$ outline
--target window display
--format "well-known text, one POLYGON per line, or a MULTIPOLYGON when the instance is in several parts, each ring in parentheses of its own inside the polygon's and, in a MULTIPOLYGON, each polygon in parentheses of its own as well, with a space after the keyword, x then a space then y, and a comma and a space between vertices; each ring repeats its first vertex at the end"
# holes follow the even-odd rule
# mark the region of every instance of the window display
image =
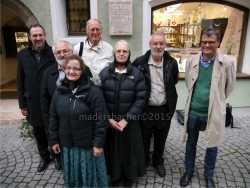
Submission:
POLYGON ((153 24, 152 33, 157 32, 163 32, 165 35, 167 46, 166 50, 177 60, 180 72, 185 72, 185 63, 187 58, 199 52, 200 50, 200 42, 201 34, 205 29, 213 27, 219 30, 221 37, 220 44, 218 51, 233 60, 237 69, 241 37, 241 33, 243 22, 243 12, 232 7, 227 6, 227 10, 223 4, 207 3, 201 3, 197 2, 195 3, 189 3, 177 4, 161 8, 153 11, 153 24))

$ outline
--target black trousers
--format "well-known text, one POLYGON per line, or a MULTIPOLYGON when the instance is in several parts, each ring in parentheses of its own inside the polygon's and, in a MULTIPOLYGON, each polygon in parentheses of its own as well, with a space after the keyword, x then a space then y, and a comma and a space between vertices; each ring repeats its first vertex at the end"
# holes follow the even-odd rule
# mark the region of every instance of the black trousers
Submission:
POLYGON ((154 152, 152 156, 152 159, 153 165, 162 165, 164 162, 163 154, 164 150, 165 143, 169 132, 171 121, 171 116, 168 110, 166 105, 162 105, 164 106, 148 106, 146 113, 147 114, 147 118, 143 117, 143 135, 144 143, 145 159, 145 163, 148 164, 151 160, 150 155, 149 157, 150 147, 150 140, 152 136, 153 133, 154 135, 154 152))
POLYGON ((46 159, 50 158, 50 154, 52 157, 53 158, 58 158, 58 159, 60 158, 60 154, 55 154, 53 150, 52 149, 51 153, 49 152, 48 147, 48 141, 49 137, 47 140, 46 130, 45 128, 37 127, 35 127, 33 126, 34 135, 36 139, 39 153, 42 159, 46 159))

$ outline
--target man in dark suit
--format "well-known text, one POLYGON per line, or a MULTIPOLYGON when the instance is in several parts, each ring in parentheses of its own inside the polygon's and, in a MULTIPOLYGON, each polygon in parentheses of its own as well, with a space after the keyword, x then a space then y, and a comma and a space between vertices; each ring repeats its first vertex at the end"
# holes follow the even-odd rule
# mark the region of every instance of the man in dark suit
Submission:
POLYGON ((26 118, 30 125, 32 125, 35 137, 37 142, 38 150, 42 160, 40 162, 37 169, 38 172, 41 172, 45 170, 50 160, 50 153, 48 150, 48 143, 45 129, 44 124, 42 119, 40 103, 40 88, 43 72, 50 66, 56 63, 54 55, 52 52, 51 46, 48 45, 46 41, 46 35, 44 29, 41 25, 37 24, 33 24, 29 29, 29 38, 31 42, 30 46, 21 50, 18 54, 17 58, 18 62, 17 73, 17 81, 18 99, 19 105, 21 112, 26 118))
MULTIPOLYGON (((73 53, 72 45, 67 41, 60 40, 56 42, 55 42, 52 48, 55 58, 57 62, 48 68, 44 71, 42 80, 41 85, 41 98, 40 100, 41 104, 42 116, 43 120, 46 130, 48 130, 49 126, 50 110, 50 106, 52 98, 57 86, 57 81, 65 78, 64 68, 65 64, 65 61, 67 57, 72 55, 73 53)), ((60 154, 55 154, 52 149, 51 154, 53 159, 55 163, 55 167, 57 170, 61 170, 61 165, 60 154)), ((91 73, 88 67, 86 65, 85 68, 84 73, 91 77, 92 77, 91 73)))
MULTIPOLYGON (((65 75, 63 68, 64 68, 65 60, 68 56, 72 55, 73 49, 72 51, 72 47, 70 43, 66 41, 59 40, 52 46, 52 50, 56 59, 57 63, 54 64, 44 71, 42 80, 41 85, 41 98, 40 100, 41 104, 42 116, 43 120, 46 130, 48 130, 49 124, 49 119, 50 105, 53 94, 56 89, 56 83, 58 79, 64 79, 65 75)), ((60 154, 55 154, 52 149, 51 154, 55 164, 55 167, 57 170, 61 170, 61 163, 60 154)))
POLYGON ((145 113, 142 118, 143 122, 143 134, 144 140, 145 162, 147 167, 151 161, 150 152, 150 140, 153 133, 154 135, 154 152, 152 156, 152 161, 157 173, 160 177, 164 177, 166 174, 166 170, 164 166, 164 160, 163 155, 165 143, 168 135, 171 123, 172 118, 176 108, 177 98, 176 85, 178 81, 178 66, 177 61, 168 54, 165 50, 166 45, 165 38, 164 34, 160 33, 154 33, 151 37, 149 44, 150 49, 144 55, 137 58, 132 64, 137 67, 144 73, 146 82, 147 90, 146 104, 145 113))

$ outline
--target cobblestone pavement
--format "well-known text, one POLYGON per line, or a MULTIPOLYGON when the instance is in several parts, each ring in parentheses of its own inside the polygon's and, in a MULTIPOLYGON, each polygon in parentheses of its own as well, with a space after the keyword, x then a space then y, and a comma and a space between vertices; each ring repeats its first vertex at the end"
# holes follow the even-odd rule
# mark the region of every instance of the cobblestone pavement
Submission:
MULTIPOLYGON (((0 187, 18 187, 22 188, 27 187, 31 188, 36 187, 43 187, 47 188, 56 187, 63 187, 64 183, 63 178, 63 173, 55 170, 53 162, 50 163, 47 170, 41 173, 36 172, 38 164, 40 159, 38 154, 33 150, 33 142, 29 140, 22 141, 19 137, 20 131, 17 126, 0 126, 1 136, 0 166, 1 183, 0 187)), ((249 146, 250 140, 250 116, 245 116, 243 117, 235 117, 234 122, 237 127, 241 127, 241 129, 236 129, 226 128, 224 142, 219 148, 218 156, 216 166, 214 179, 217 187, 250 187, 250 150, 249 146)), ((141 178, 135 179, 134 183, 134 187, 179 187, 179 181, 181 176, 184 172, 184 162, 185 144, 181 143, 183 128, 177 121, 177 116, 175 115, 173 119, 167 142, 166 142, 164 155, 167 174, 164 178, 158 177, 151 163, 147 169, 147 174, 141 178)), ((201 132, 197 149, 196 168, 193 178, 188 188, 192 188, 205 187, 205 183, 203 175, 203 164, 205 151, 203 146, 204 140, 204 133, 201 132)))

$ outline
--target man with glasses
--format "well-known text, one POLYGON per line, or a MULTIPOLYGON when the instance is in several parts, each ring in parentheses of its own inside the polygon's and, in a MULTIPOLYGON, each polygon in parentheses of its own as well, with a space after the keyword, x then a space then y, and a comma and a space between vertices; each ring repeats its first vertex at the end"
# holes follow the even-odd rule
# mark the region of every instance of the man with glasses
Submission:
POLYGON ((81 47, 81 43, 78 43, 78 44, 74 46, 74 54, 79 55, 81 56, 85 64, 89 67, 92 74, 93 78, 97 78, 99 73, 103 68, 108 66, 109 64, 113 62, 114 58, 113 47, 109 44, 101 39, 102 30, 103 30, 101 23, 98 19, 93 18, 89 20, 88 20, 86 24, 86 30, 87 36, 86 40, 82 43, 83 46, 81 47))
MULTIPOLYGON (((72 54, 73 51, 70 43, 66 41, 59 40, 52 46, 52 50, 54 54, 55 58, 57 62, 44 71, 42 80, 41 85, 41 100, 40 98, 43 121, 46 129, 48 131, 50 114, 49 115, 50 109, 50 105, 52 98, 54 92, 56 88, 56 83, 58 79, 64 79, 65 75, 64 70, 63 71, 65 64, 65 59, 72 54)), ((55 169, 60 170, 62 169, 61 163, 60 154, 55 154, 51 149, 51 154, 55 164, 55 169)))
POLYGON ((29 47, 22 49, 18 54, 17 59, 18 63, 17 72, 17 83, 18 99, 19 105, 21 112, 26 118, 29 124, 33 127, 34 135, 36 139, 39 153, 42 160, 40 162, 37 168, 37 172, 41 172, 45 170, 50 160, 50 153, 48 150, 48 143, 44 124, 41 113, 40 100, 40 89, 43 72, 50 66, 56 63, 55 57, 52 52, 51 46, 48 45, 46 41, 46 35, 43 27, 39 24, 35 24, 30 26, 28 36, 31 42, 29 47))
POLYGON ((185 72, 185 79, 188 91, 187 101, 185 108, 184 133, 183 138, 184 143, 186 140, 185 167, 185 172, 180 181, 180 186, 185 187, 189 184, 194 172, 198 137, 199 137, 199 130, 206 130, 204 144, 205 142, 206 151, 204 165, 204 174, 206 185, 206 187, 213 188, 215 187, 215 183, 213 179, 214 172, 218 149, 218 147, 223 139, 225 128, 226 100, 232 91, 233 91, 236 77, 236 72, 232 61, 216 51, 220 43, 220 34, 215 28, 209 28, 202 33, 201 42, 201 52, 187 60, 185 72), (186 139, 186 134, 188 135, 187 140, 186 139))
POLYGON ((137 58, 132 64, 137 67, 144 73, 146 82, 147 92, 146 102, 147 106, 145 112, 142 116, 145 158, 145 162, 146 168, 151 161, 150 154, 149 156, 150 148, 150 139, 154 133, 154 152, 152 156, 152 161, 157 173, 160 177, 164 177, 166 174, 166 170, 164 166, 164 160, 163 155, 165 143, 167 138, 170 127, 172 117, 174 113, 176 108, 177 98, 176 85, 178 81, 178 74, 179 74, 177 61, 173 58, 165 51, 166 43, 164 34, 160 33, 154 33, 151 37, 149 44, 150 50, 146 52, 143 56, 137 58))

